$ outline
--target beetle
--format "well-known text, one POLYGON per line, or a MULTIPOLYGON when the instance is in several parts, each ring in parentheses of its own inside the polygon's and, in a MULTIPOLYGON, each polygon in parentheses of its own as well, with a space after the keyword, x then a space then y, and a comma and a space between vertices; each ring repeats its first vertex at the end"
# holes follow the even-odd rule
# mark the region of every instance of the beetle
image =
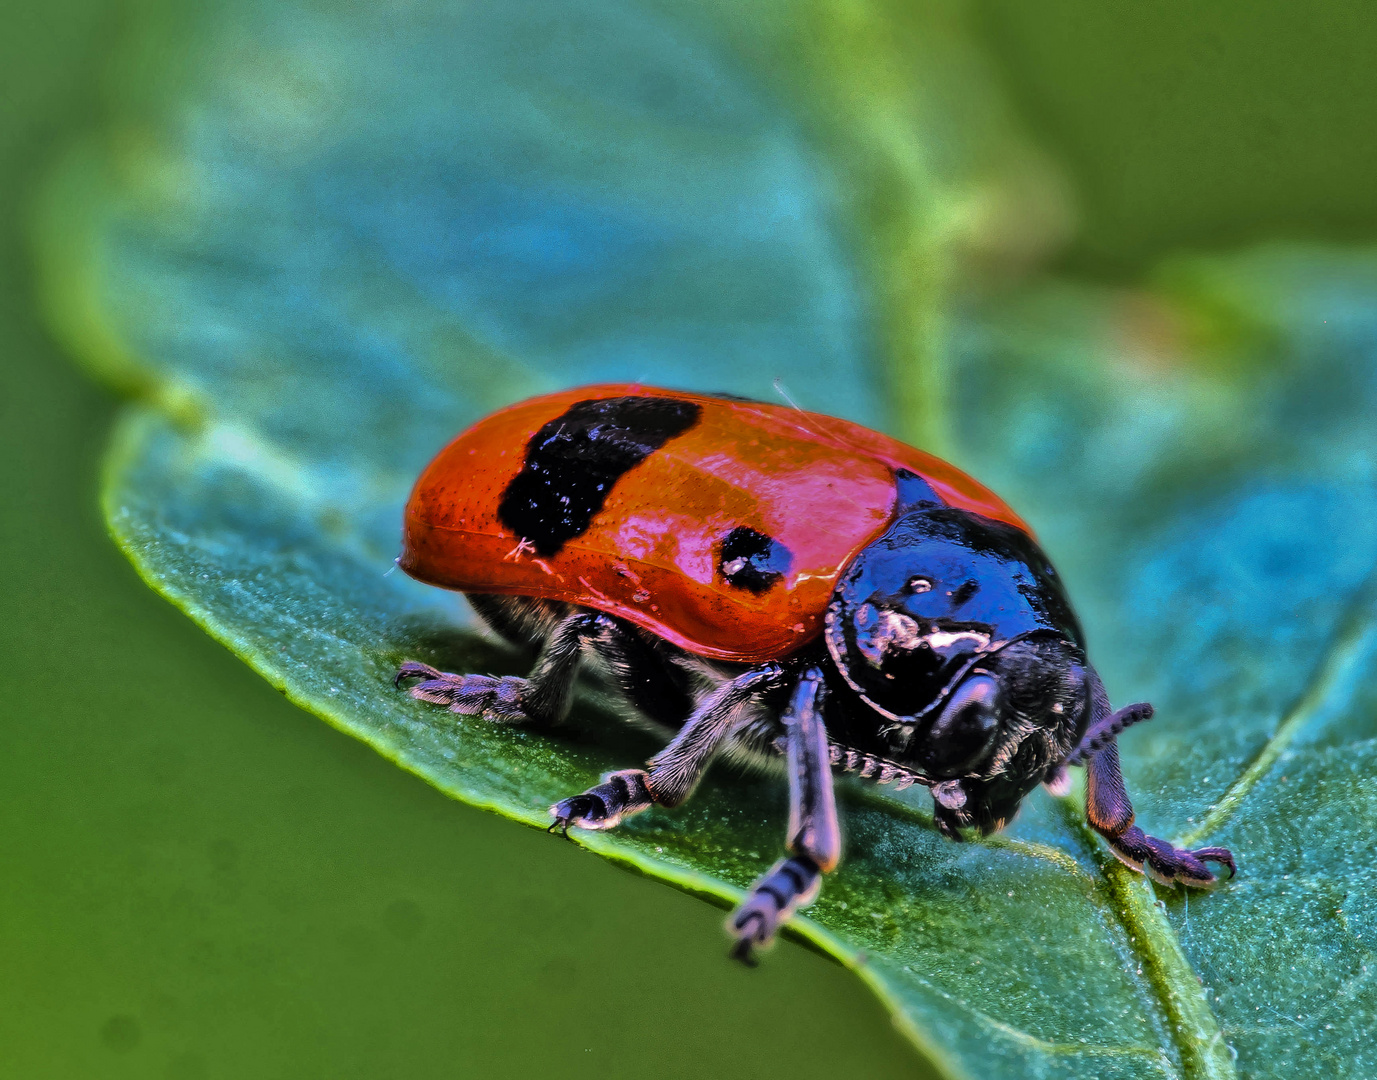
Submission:
POLYGON ((785 857, 760 878, 728 921, 737 957, 749 961, 798 907, 811 901, 842 855, 832 773, 849 771, 877 783, 930 788, 937 828, 950 839, 1001 829, 1039 782, 1064 794, 1071 765, 1087 769, 1087 818, 1120 860, 1164 883, 1213 886, 1212 862, 1236 871, 1227 848, 1179 849, 1138 829, 1120 770, 1116 737, 1153 713, 1148 703, 1114 710, 1085 650, 1083 634, 1059 576, 1024 522, 991 491, 943 460, 846 420, 746 399, 619 384, 587 387, 537 397, 502 409, 459 434, 421 473, 405 509, 402 569, 421 581, 461 591, 493 631, 537 655, 527 678, 448 673, 410 661, 396 675, 414 698, 497 723, 554 725, 567 715, 579 666, 587 659, 669 743, 643 767, 619 770, 551 807, 554 828, 612 829, 632 813, 683 803, 719 752, 758 762, 785 759, 790 808, 785 857))

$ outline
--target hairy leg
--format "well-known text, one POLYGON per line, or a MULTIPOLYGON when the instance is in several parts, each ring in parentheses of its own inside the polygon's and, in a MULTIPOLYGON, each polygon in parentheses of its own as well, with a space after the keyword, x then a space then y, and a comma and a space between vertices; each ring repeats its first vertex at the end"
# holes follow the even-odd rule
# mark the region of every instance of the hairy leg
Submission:
POLYGON ((528 678, 443 673, 425 664, 410 662, 402 665, 395 679, 399 686, 404 679, 422 680, 409 688, 411 696, 422 701, 442 705, 459 714, 481 716, 493 722, 554 725, 562 721, 568 713, 578 669, 585 648, 594 641, 627 633, 613 618, 598 612, 579 611, 562 619, 546 639, 528 678))
POLYGON ((618 689, 628 705, 656 725, 671 731, 677 731, 695 711, 694 678, 672 657, 679 651, 635 627, 627 625, 623 634, 599 639, 596 643, 596 650, 604 676, 618 689))
POLYGON ((668 745, 648 763, 647 770, 631 769, 609 774, 602 783, 585 792, 566 799, 551 808, 555 828, 579 827, 593 829, 608 829, 616 826, 623 818, 655 804, 673 807, 685 800, 704 773, 715 754, 743 717, 743 708, 778 687, 788 674, 780 664, 768 663, 750 669, 719 688, 705 700, 668 745))
POLYGON ((834 797, 826 731, 821 714, 822 673, 814 668, 802 675, 784 717, 790 796, 790 813, 786 849, 790 854, 753 885, 751 892, 728 920, 728 930, 736 939, 733 956, 751 965, 754 949, 770 943, 777 929, 798 907, 811 902, 817 894, 821 875, 834 869, 840 860, 841 838, 834 797))

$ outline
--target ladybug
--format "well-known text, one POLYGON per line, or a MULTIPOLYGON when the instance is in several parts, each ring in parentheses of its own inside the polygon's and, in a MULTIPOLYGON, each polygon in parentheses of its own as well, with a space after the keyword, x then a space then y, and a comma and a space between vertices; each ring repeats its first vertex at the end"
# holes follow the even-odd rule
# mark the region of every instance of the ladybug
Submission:
POLYGON ((540 396, 505 408, 458 435, 420 475, 405 510, 402 569, 421 581, 461 591, 493 631, 537 655, 528 678, 447 673, 410 661, 397 673, 415 698, 497 723, 554 725, 567 715, 578 668, 587 660, 669 742, 643 769, 620 770, 550 808, 555 828, 609 829, 644 809, 682 804, 719 752, 756 761, 784 758, 789 782, 788 855, 758 880, 728 922, 737 956, 748 961, 797 907, 810 901, 842 853, 832 773, 853 772, 876 783, 930 788, 938 830, 954 840, 968 827, 984 834, 1003 828, 1037 783, 1064 794, 1070 765, 1086 767, 1088 819, 1120 860, 1164 883, 1215 885, 1209 862, 1236 868, 1226 848, 1179 849, 1138 829, 1121 774, 1115 737, 1153 712, 1147 703, 1114 710, 1086 654, 1083 634, 1060 579, 1024 522, 997 496, 950 464, 857 424, 785 406, 633 385, 600 385, 540 396))

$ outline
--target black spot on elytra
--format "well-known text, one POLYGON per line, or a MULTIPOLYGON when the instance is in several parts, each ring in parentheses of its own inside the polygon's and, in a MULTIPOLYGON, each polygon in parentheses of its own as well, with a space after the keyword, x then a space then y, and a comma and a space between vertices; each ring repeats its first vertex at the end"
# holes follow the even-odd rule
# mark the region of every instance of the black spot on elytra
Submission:
POLYGON ((758 595, 768 590, 788 572, 792 564, 792 551, 776 540, 749 527, 741 526, 731 531, 722 541, 719 566, 724 579, 731 585, 758 595))
POLYGON ((567 541, 585 532, 619 478, 667 442, 691 428, 700 418, 701 406, 692 402, 666 397, 623 397, 580 401, 543 427, 528 441, 523 468, 508 485, 499 504, 498 515, 503 524, 533 545, 537 554, 547 557, 557 553, 567 541))

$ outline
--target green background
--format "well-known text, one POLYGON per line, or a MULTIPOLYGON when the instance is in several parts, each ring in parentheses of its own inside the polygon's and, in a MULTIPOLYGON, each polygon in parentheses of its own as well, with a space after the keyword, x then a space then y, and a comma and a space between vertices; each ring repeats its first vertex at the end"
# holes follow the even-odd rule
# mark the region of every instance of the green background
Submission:
MULTIPOLYGON (((146 588, 105 537, 95 504, 99 462, 116 404, 67 365, 35 317, 23 232, 24 204, 60 146, 100 122, 101 60, 129 18, 126 5, 79 2, 8 11, 0 38, 0 205, 4 206, 0 291, 5 567, 0 746, 0 964, 0 1076, 579 1076, 643 1070, 658 1076, 913 1075, 921 1068, 881 1011, 838 966, 788 943, 755 973, 726 964, 718 910, 533 832, 453 802, 296 708, 146 588)), ((1084 226, 1061 260, 1075 274, 1121 278, 1165 252, 1278 236, 1346 241, 1372 237, 1373 21, 1358 6, 1216 5, 1204 14, 1169 5, 1004 2, 976 8, 976 21, 1033 133, 1070 168, 1084 226)))

